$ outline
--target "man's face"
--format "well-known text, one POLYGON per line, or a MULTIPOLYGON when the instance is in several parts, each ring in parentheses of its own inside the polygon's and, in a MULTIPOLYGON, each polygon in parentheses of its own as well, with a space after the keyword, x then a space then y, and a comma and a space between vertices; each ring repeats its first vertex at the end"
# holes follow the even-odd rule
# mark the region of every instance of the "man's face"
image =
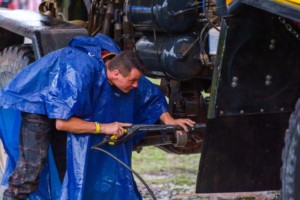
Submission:
POLYGON ((134 68, 133 68, 130 73, 126 76, 123 76, 120 72, 119 70, 115 70, 111 73, 113 73, 113 79, 109 81, 113 82, 111 83, 114 85, 118 88, 123 92, 125 93, 129 93, 133 88, 137 88, 138 86, 138 80, 141 78, 142 74, 140 71, 134 68))

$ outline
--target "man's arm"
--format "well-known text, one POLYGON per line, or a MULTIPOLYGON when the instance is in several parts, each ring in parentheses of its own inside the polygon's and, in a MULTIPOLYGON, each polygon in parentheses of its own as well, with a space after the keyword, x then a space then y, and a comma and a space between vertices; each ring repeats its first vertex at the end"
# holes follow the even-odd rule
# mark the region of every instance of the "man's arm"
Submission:
POLYGON ((193 127, 195 124, 195 122, 188 118, 183 118, 175 119, 171 116, 169 112, 164 112, 160 117, 160 119, 164 124, 169 125, 178 125, 182 127, 185 131, 188 131, 188 127, 187 126, 193 127))
POLYGON ((104 124, 104 123, 99 124, 100 126, 100 130, 101 131, 97 130, 95 122, 92 122, 86 121, 76 117, 73 117, 67 120, 57 119, 56 120, 56 129, 61 131, 70 132, 76 134, 100 134, 98 133, 115 135, 118 137, 122 136, 124 133, 124 127, 128 127, 132 125, 129 123, 124 123, 116 122, 104 124))

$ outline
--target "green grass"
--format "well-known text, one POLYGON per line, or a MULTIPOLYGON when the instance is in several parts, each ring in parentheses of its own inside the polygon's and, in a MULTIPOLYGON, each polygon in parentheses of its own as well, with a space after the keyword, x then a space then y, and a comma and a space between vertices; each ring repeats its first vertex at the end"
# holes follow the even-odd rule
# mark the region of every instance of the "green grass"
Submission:
POLYGON ((195 185, 196 181, 199 162, 200 154, 180 155, 175 154, 167 153, 155 147, 145 147, 140 153, 134 152, 133 154, 132 165, 133 169, 143 177, 148 183, 155 184, 172 183, 176 185, 195 185))
POLYGON ((157 85, 160 85, 161 79, 159 78, 151 78, 147 77, 151 82, 157 85))

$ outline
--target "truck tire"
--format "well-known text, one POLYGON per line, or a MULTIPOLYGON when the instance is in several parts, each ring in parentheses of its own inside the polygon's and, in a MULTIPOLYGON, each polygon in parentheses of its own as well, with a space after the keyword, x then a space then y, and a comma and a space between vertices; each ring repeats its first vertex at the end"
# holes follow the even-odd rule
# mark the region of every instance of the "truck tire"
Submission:
POLYGON ((34 55, 31 44, 24 44, 26 45, 13 46, 5 48, 0 54, 0 89, 4 87, 8 82, 10 80, 22 69, 35 60, 34 55))
POLYGON ((296 105, 296 109, 291 115, 289 122, 289 127, 286 132, 285 139, 285 146, 282 153, 282 159, 283 165, 281 170, 282 192, 282 200, 296 200, 300 199, 300 98, 296 105))
MULTIPOLYGON (((34 54, 32 48, 32 46, 28 44, 25 45, 13 46, 5 48, 0 54, 0 89, 1 89, 22 69, 27 66, 35 60, 34 58, 34 54)), ((0 176, 1 176, 5 169, 6 163, 6 158, 7 156, 2 144, 1 142, 0 149, 0 176)))

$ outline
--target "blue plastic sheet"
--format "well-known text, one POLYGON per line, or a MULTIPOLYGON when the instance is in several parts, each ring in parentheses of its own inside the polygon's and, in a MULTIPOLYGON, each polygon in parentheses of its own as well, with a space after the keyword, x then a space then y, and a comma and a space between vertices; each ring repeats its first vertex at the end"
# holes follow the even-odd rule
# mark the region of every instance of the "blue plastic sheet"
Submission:
MULTIPOLYGON (((16 76, 0 94, 0 106, 33 113, 44 114, 51 118, 69 119, 73 115, 89 121, 98 121, 102 123, 121 122, 151 124, 156 122, 162 113, 167 111, 167 104, 164 96, 156 86, 143 76, 139 81, 139 87, 126 94, 115 87, 111 86, 106 76, 106 69, 101 56, 101 50, 118 53, 119 49, 111 39, 104 35, 98 35, 94 37, 76 37, 69 43, 69 47, 59 50, 48 55, 29 66, 16 76)), ((91 135, 87 134, 77 135, 69 133, 67 144, 67 171, 60 191, 59 183, 55 184, 52 167, 53 163, 47 163, 43 183, 48 183, 39 187, 39 191, 48 191, 50 199, 92 199, 120 199, 124 200, 141 199, 131 172, 112 158, 99 151, 90 148, 103 139, 104 135, 91 135)), ((107 150, 128 165, 131 166, 131 156, 133 143, 141 138, 141 134, 123 144, 112 146, 102 146, 107 150)), ((35 194, 34 199, 45 199, 44 194, 35 194)), ((1 134, 7 135, 6 131, 1 134)))
MULTIPOLYGON (((6 163, 6 169, 4 173, 2 178, 1 185, 8 186, 8 179, 10 174, 15 167, 18 159, 19 154, 18 145, 18 139, 19 131, 21 123, 21 116, 19 111, 12 109, 4 109, 0 108, 0 137, 5 149, 8 156, 6 163)), ((37 191, 30 196, 28 200, 32 200, 49 199, 50 196, 52 199, 59 199, 61 188, 61 184, 59 179, 58 174, 51 151, 51 146, 50 148, 48 162, 43 170, 39 179, 40 184, 37 191)))
POLYGON ((21 119, 20 112, 12 109, 0 109, 0 137, 7 154, 8 154, 8 157, 6 162, 6 166, 7 170, 4 172, 2 180, 2 184, 6 185, 8 178, 9 174, 16 165, 19 153, 18 146, 18 138, 21 119))

